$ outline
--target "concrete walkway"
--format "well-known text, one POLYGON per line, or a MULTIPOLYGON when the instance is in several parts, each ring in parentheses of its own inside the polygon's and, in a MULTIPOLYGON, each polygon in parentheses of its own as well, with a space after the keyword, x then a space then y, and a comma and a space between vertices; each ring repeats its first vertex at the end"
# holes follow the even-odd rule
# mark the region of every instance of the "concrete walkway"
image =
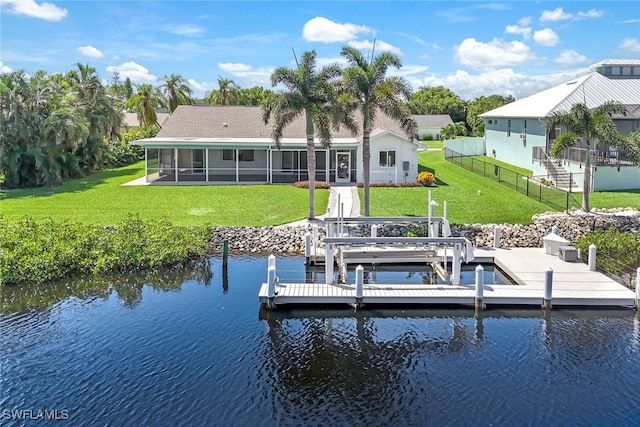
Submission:
POLYGON ((360 206, 357 187, 355 186, 339 186, 333 185, 330 190, 329 202, 327 210, 326 217, 338 217, 340 213, 340 207, 342 207, 342 213, 344 217, 351 217, 360 216, 360 206))

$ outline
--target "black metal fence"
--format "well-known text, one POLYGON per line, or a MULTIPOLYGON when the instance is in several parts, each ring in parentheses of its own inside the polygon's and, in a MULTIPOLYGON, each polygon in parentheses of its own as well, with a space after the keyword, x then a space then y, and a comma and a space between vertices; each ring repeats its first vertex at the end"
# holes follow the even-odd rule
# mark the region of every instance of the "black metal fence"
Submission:
POLYGON ((446 148, 445 149, 445 158, 452 163, 479 175, 497 182, 502 185, 509 187, 558 211, 566 211, 573 207, 580 207, 581 203, 569 192, 551 186, 545 185, 539 180, 498 165, 470 156, 466 156, 446 148))

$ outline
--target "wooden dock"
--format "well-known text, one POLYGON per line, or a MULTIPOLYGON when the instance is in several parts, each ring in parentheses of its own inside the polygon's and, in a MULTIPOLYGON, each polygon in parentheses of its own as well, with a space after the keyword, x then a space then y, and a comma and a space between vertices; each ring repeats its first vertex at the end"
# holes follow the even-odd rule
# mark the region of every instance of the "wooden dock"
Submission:
MULTIPOLYGON (((492 263, 504 271, 517 285, 499 284, 501 285, 485 284, 483 294, 484 305, 542 306, 544 295, 546 271, 550 267, 553 271, 552 306, 634 307, 636 303, 636 293, 630 289, 599 272, 589 270, 587 265, 581 262, 565 262, 556 255, 548 255, 543 248, 474 248, 475 263, 492 263)), ((362 300, 356 301, 356 284, 296 283, 276 283, 275 288, 276 294, 273 301, 276 306, 289 304, 306 305, 348 304, 354 305, 358 302, 362 304, 391 305, 406 304, 437 305, 474 305, 476 292, 474 284, 449 285, 445 284, 364 284, 362 300)), ((268 284, 263 282, 259 292, 259 299, 263 304, 268 302, 268 284)))

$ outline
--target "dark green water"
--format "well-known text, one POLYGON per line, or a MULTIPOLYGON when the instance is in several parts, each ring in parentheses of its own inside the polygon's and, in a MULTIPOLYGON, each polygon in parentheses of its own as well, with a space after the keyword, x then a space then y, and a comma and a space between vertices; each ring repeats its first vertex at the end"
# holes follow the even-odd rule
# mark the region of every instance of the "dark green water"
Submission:
MULTIPOLYGON (((0 317, 0 425, 225 426, 411 426, 640 425, 640 318, 634 310, 555 310, 544 315, 540 310, 488 310, 476 316, 472 309, 368 309, 355 313, 351 308, 261 311, 257 298, 259 286, 266 279, 267 259, 231 256, 227 276, 223 275, 219 260, 213 258, 205 268, 188 271, 163 272, 152 276, 93 280, 88 287, 76 282, 58 285, 45 292, 3 290, 3 313, 0 317), (59 421, 34 420, 37 416, 67 418, 59 421)), ((305 272, 301 257, 278 258, 278 274, 283 281, 304 279, 305 272)))

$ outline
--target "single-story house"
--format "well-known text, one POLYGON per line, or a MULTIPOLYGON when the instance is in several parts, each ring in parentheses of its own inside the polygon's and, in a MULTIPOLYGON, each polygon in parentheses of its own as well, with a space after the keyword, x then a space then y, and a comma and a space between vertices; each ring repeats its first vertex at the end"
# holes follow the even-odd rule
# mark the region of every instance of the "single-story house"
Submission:
MULTIPOLYGON (((617 101, 625 107, 626 114, 613 117, 620 133, 628 134, 640 128, 640 59, 630 59, 614 60, 610 59, 592 65, 593 72, 479 115, 485 122, 484 150, 484 154, 514 165, 533 170, 534 175, 573 176, 572 188, 582 192, 582 176, 586 155, 587 146, 574 147, 568 150, 560 163, 549 159, 549 152, 556 138, 568 130, 559 127, 547 129, 545 120, 554 114, 568 112, 575 104, 584 103, 592 110, 609 101, 617 101)), ((597 144, 597 149, 592 152, 592 190, 597 191, 640 188, 640 172, 636 164, 620 150, 603 144, 597 144)))
MULTIPOLYGON (((131 144, 145 146, 145 173, 147 182, 256 183, 291 183, 308 179, 305 121, 303 116, 284 129, 280 147, 276 147, 271 137, 271 125, 263 123, 261 107, 251 106, 193 106, 181 105, 166 120, 156 137, 132 141, 131 144)), ((376 119, 376 126, 371 133, 370 144, 371 150, 370 183, 392 182, 396 183, 415 182, 418 171, 417 149, 425 146, 407 137, 396 123, 380 113, 376 119)), ((355 137, 343 127, 340 131, 333 132, 331 147, 324 148, 316 139, 316 180, 332 183, 350 183, 363 182, 361 136, 355 137)))
POLYGON ((444 114, 442 115, 412 115, 417 124, 417 135, 419 140, 424 140, 425 134, 430 134, 434 140, 439 140, 441 131, 446 126, 454 124, 449 114, 444 114))

